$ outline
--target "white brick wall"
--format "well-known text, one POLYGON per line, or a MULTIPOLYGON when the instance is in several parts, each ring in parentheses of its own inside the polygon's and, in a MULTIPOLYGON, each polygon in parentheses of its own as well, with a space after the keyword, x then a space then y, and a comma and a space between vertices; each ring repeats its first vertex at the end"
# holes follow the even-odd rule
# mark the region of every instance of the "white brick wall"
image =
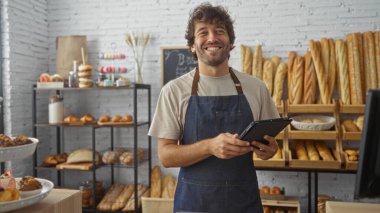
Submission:
MULTIPOLYGON (((143 75, 145 82, 152 85, 152 111, 153 113, 160 86, 160 46, 177 45, 186 45, 184 34, 189 11, 203 0, 189 1, 167 0, 160 1, 118 0, 48 0, 30 1, 14 0, 2 0, 2 26, 4 51, 4 76, 6 112, 6 131, 13 134, 20 133, 31 134, 31 84, 43 70, 55 73, 55 36, 68 35, 87 35, 89 56, 89 63, 95 67, 109 63, 97 59, 98 53, 111 51, 110 45, 114 41, 117 45, 116 52, 126 52, 127 60, 116 63, 133 68, 132 52, 124 43, 124 33, 132 31, 152 32, 152 39, 146 50, 143 75)), ((233 67, 240 68, 240 43, 252 46, 262 43, 265 56, 279 55, 285 61, 289 51, 294 50, 302 55, 306 50, 309 39, 319 39, 323 37, 344 38, 346 33, 361 31, 380 30, 380 1, 372 0, 306 0, 302 1, 282 0, 241 0, 225 1, 220 0, 211 2, 226 5, 235 21, 236 47, 232 52, 230 62, 233 67)), ((125 100, 126 109, 120 108, 120 103, 107 101, 123 96, 119 94, 108 93, 80 94, 65 97, 68 109, 79 114, 92 111, 95 115, 106 113, 131 112, 130 99, 125 100), (73 100, 77 100, 79 95, 82 100, 79 108, 73 100)), ((258 178, 261 185, 277 185, 284 186, 290 195, 302 196, 302 209, 306 211, 307 185, 307 177, 306 173, 276 172, 258 172, 258 178)), ((321 174, 320 179, 319 190, 338 199, 352 200, 355 176, 344 174, 321 174)), ((69 140, 67 150, 78 147, 90 139, 88 134, 77 134, 80 130, 68 129, 64 139, 69 140)), ((99 146, 108 146, 104 143, 108 137, 106 132, 99 132, 99 146)), ((154 148, 155 165, 157 163, 156 148, 154 148)), ((172 169, 165 172, 172 173, 177 171, 172 169)), ((134 74, 130 73, 128 77, 132 78, 134 74)), ((374 203, 380 200, 369 200, 374 203)), ((27 167, 21 167, 20 172, 27 167)))

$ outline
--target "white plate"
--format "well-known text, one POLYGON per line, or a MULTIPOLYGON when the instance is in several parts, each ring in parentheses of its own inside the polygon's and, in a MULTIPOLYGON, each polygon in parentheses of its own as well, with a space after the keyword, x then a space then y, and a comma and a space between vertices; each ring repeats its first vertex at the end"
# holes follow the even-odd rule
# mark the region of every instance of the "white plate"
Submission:
POLYGON ((38 139, 34 138, 29 138, 33 143, 23 145, 8 147, 0 147, 0 162, 26 158, 27 157, 33 154, 39 141, 38 139))
MULTIPOLYGON (((23 198, 23 197, 18 200, 6 202, 0 202, 0 212, 5 212, 22 208, 29 206, 38 202, 46 197, 54 186, 54 184, 50 181, 45 179, 35 178, 42 183, 42 191, 38 194, 31 196, 23 198)), ((21 178, 16 178, 16 181, 20 181, 21 178)))

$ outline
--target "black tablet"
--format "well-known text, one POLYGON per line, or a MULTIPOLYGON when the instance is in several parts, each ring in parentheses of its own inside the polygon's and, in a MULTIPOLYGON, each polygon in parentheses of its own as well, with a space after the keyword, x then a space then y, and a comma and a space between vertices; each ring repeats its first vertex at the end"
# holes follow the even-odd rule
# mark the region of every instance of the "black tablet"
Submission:
POLYGON ((239 138, 242 140, 251 142, 252 141, 257 141, 267 145, 269 142, 263 138, 266 134, 267 135, 274 137, 280 132, 289 124, 291 123, 292 119, 286 118, 275 118, 277 119, 272 119, 255 121, 251 122, 245 130, 240 134, 239 138))

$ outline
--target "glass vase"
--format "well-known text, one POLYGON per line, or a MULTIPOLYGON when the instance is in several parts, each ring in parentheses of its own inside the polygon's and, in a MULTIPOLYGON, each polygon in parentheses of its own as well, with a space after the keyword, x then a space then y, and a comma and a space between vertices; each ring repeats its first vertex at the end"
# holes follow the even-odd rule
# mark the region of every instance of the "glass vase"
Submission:
POLYGON ((138 63, 140 62, 136 62, 135 65, 135 72, 136 70, 135 77, 135 83, 139 84, 143 84, 142 71, 142 62, 138 63))

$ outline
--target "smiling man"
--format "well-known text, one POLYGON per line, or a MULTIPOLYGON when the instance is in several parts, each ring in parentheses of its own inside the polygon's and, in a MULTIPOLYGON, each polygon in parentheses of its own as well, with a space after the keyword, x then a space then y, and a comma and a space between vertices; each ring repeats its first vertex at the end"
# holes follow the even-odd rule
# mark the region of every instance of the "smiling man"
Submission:
POLYGON ((207 3, 196 7, 190 15, 186 33, 187 44, 194 57, 198 62, 198 67, 192 71, 166 84, 161 91, 149 134, 158 138, 158 157, 164 167, 181 167, 178 179, 174 202, 174 212, 209 212, 254 213, 263 211, 259 194, 256 173, 252 159, 252 152, 256 153, 261 159, 267 159, 273 156, 278 148, 277 143, 273 137, 265 136, 270 144, 266 145, 253 141, 243 141, 238 139, 238 135, 252 121, 279 117, 277 110, 263 82, 253 77, 229 67, 230 52, 234 47, 235 35, 231 18, 226 9, 220 6, 213 6, 207 3), (258 146, 256 150, 252 145, 258 146))

